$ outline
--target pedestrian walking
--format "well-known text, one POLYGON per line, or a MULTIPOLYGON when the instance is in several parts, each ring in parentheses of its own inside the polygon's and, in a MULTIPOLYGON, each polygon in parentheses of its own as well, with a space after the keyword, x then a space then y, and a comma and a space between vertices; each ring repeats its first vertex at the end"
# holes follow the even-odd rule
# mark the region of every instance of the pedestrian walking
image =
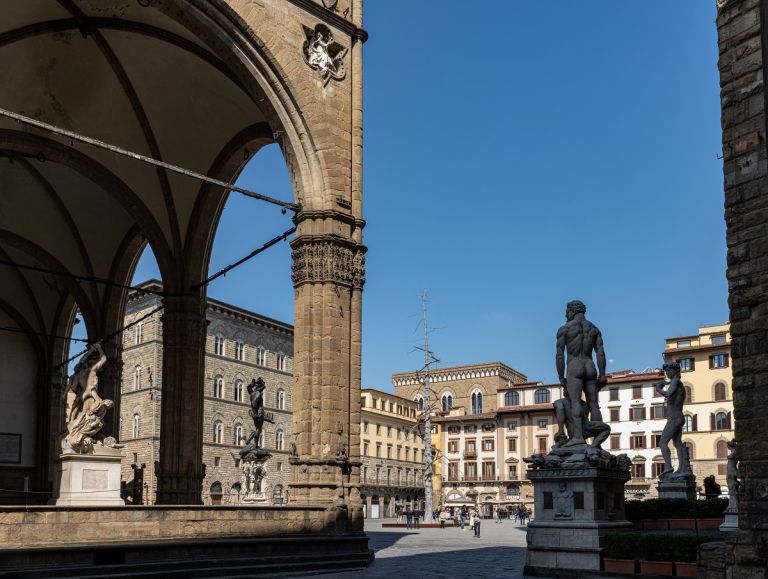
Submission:
POLYGON ((412 529, 413 527, 413 513, 411 510, 407 510, 406 513, 406 528, 408 529, 412 529))
MULTIPOLYGON (((469 527, 474 531, 475 516, 474 511, 470 511, 469 516, 469 527)), ((476 530, 475 532, 475 537, 476 535, 476 530)))
POLYGON ((440 526, 441 529, 444 529, 446 520, 448 517, 447 513, 444 511, 439 514, 440 526))
POLYGON ((496 510, 496 524, 500 524, 502 523, 501 516, 501 509, 497 507, 496 510))
POLYGON ((418 528, 420 511, 414 511, 413 521, 414 525, 414 528, 418 528))
POLYGON ((480 536, 480 531, 481 519, 478 513, 475 514, 475 515, 473 527, 474 529, 474 536, 477 538, 481 537, 480 536))

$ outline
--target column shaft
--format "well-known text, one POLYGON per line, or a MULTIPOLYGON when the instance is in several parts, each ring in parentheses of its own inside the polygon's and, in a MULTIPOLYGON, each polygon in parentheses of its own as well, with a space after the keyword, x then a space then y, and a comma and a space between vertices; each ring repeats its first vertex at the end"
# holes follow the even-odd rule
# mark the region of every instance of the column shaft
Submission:
POLYGON ((294 427, 296 451, 291 461, 294 466, 291 497, 294 503, 333 505, 337 512, 327 524, 337 530, 362 530, 362 511, 359 492, 360 353, 361 291, 364 280, 364 247, 348 236, 337 235, 338 231, 349 231, 353 221, 343 216, 338 220, 329 220, 326 212, 318 223, 315 215, 304 213, 297 217, 300 234, 293 242, 293 279, 295 290, 294 395, 294 427))
POLYGON ((157 481, 157 504, 202 504, 202 481, 205 473, 202 461, 203 401, 206 324, 202 294, 165 298, 162 318, 163 328, 163 340, 162 397, 159 460, 155 466, 157 481))

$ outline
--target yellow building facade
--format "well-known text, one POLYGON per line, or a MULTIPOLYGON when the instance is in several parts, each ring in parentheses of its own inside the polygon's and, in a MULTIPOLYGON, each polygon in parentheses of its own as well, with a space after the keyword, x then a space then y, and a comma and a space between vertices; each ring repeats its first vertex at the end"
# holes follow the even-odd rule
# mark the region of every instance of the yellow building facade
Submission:
POLYGON ((688 449, 693 470, 697 478, 697 484, 702 485, 704 478, 712 474, 721 486, 726 485, 727 441, 734 438, 732 374, 730 359, 731 344, 730 324, 700 327, 697 334, 666 339, 664 358, 679 362, 681 366, 681 377, 686 389, 684 412, 686 419, 683 438, 688 449))
POLYGON ((361 496, 366 518, 378 518, 393 517, 405 509, 424 510, 424 442, 418 418, 416 402, 388 393, 373 389, 362 389, 361 394, 361 496))

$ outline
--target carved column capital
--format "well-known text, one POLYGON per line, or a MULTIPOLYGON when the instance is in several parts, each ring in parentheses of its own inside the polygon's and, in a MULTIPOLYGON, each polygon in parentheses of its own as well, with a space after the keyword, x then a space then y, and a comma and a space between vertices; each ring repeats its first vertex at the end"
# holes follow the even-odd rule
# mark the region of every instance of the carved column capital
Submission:
POLYGON ((308 235, 297 238, 292 243, 292 279, 294 287, 309 283, 324 283, 328 282, 361 290, 365 281, 365 257, 366 247, 349 240, 327 235, 316 236, 308 235))

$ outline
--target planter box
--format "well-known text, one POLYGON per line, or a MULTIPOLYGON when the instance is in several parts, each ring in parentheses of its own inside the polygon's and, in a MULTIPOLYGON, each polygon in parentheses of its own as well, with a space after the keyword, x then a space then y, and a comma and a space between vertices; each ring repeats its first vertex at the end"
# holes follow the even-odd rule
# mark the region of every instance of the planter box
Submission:
POLYGON ((669 530, 691 530, 695 529, 696 522, 695 519, 669 519, 669 530))
POLYGON ((676 572, 676 576, 681 577, 697 577, 697 564, 689 562, 685 563, 680 562, 676 562, 675 565, 676 572))
POLYGON ((716 519, 698 519, 698 528, 701 530, 719 530, 719 526, 724 523, 724 518, 720 518, 716 519))
POLYGON ((669 519, 643 519, 642 521, 644 530, 669 530, 669 519))
POLYGON ((629 575, 633 575, 636 574, 636 560, 618 559, 604 558, 603 560, 605 572, 617 573, 621 573, 629 575))
POLYGON ((640 561, 640 574, 643 575, 669 576, 673 576, 673 562, 661 561, 640 561))

